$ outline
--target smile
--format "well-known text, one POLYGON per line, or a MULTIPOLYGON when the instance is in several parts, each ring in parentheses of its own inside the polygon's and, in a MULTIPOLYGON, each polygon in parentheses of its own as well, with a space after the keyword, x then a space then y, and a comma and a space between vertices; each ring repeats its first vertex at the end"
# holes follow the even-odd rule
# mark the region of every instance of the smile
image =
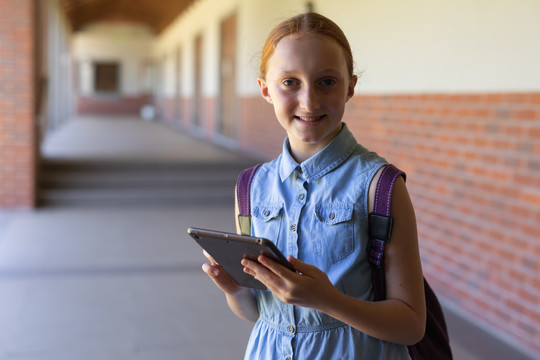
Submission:
POLYGON ((306 122, 314 122, 322 119, 327 115, 323 115, 319 116, 311 116, 307 117, 301 116, 295 116, 295 118, 306 122))

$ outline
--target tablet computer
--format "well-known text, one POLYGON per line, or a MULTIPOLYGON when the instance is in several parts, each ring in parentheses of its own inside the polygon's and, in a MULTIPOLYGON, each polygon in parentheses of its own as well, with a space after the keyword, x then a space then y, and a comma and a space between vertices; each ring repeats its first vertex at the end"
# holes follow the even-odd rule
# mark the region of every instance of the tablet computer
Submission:
POLYGON ((247 236, 224 232, 190 227, 187 231, 190 236, 218 262, 241 286, 265 290, 266 288, 263 284, 248 274, 244 273, 241 261, 244 257, 257 262, 258 255, 263 255, 270 258, 288 268, 292 271, 296 271, 293 267, 278 249, 272 241, 263 238, 247 236))

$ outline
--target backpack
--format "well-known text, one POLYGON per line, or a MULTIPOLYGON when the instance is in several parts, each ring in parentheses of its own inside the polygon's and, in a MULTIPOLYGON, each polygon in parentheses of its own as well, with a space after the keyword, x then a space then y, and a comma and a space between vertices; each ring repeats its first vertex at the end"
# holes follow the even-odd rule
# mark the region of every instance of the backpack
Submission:
MULTIPOLYGON (((390 212, 392 195, 395 182, 400 176, 406 178, 405 173, 392 165, 387 165, 383 170, 377 184, 375 195, 373 212, 369 214, 369 227, 370 245, 368 249, 368 257, 372 270, 372 280, 374 291, 375 301, 384 300, 385 296, 384 249, 386 245, 390 240, 393 222, 390 212)), ((424 277, 424 288, 427 314, 425 335, 419 342, 407 347, 412 360, 428 359, 433 360, 451 360, 452 356, 446 324, 443 311, 435 294, 424 277)))
MULTIPOLYGON (((396 181, 401 175, 405 179, 407 175, 393 165, 387 165, 383 170, 377 184, 373 212, 369 214, 369 228, 370 244, 368 248, 368 254, 369 262, 372 268, 372 282, 376 301, 383 300, 385 296, 384 250, 386 245, 390 240, 393 222, 390 214, 392 193, 396 181)), ((452 356, 446 324, 443 312, 436 295, 424 277, 424 286, 427 314, 425 336, 417 343, 407 347, 412 360, 452 360, 452 356)), ((238 208, 238 223, 242 235, 251 235, 251 228, 250 193, 252 180, 260 164, 244 170, 239 176, 236 185, 238 208)))

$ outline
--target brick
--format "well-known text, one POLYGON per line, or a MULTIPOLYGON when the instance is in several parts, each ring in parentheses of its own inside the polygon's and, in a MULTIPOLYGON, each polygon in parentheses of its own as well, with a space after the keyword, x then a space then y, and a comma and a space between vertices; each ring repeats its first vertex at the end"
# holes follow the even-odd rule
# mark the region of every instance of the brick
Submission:
POLYGON ((526 130, 524 130, 526 133, 527 137, 537 140, 540 140, 540 127, 536 126, 538 127, 532 127, 526 130))
MULTIPOLYGON (((523 295, 515 280, 532 284, 526 295, 528 303, 535 300, 540 292, 540 282, 531 277, 537 265, 535 260, 540 256, 540 248, 534 245, 533 233, 540 234, 540 228, 530 224, 540 223, 540 216, 535 196, 522 188, 538 189, 540 162, 536 162, 540 149, 534 141, 524 142, 522 138, 528 134, 536 136, 529 121, 521 122, 537 117, 536 110, 525 108, 538 96, 533 94, 489 94, 482 96, 431 96, 385 97, 386 104, 379 106, 366 118, 361 104, 356 108, 358 120, 369 124, 350 126, 367 147, 378 150, 392 162, 410 165, 408 186, 416 209, 423 262, 429 264, 425 269, 443 284, 444 294, 465 308, 473 309, 478 317, 501 323, 514 323, 513 328, 519 328, 519 317, 531 312, 531 307, 520 307, 518 302, 511 311, 503 303, 495 302, 497 310, 490 308, 470 294, 475 286, 485 285, 498 290, 482 290, 484 300, 487 293, 504 295, 501 299, 518 298, 523 295), (466 260, 471 253, 489 255, 491 259, 487 265, 483 259, 466 260), (410 115, 399 119, 392 109, 385 112, 384 105, 410 115), (483 280, 482 271, 488 267, 493 276, 483 280), (420 118, 421 114, 437 114, 437 119, 420 118), (420 141, 421 137, 431 138, 436 146, 420 141), (459 219, 479 219, 468 224, 459 219), (467 186, 467 192, 458 191, 460 186, 467 186), (445 170, 458 176, 444 176, 445 170), (437 204, 443 207, 440 211, 432 208, 437 204), (445 200, 443 194, 451 195, 451 200, 445 200), (470 120, 475 117, 481 119, 478 123, 470 120), (432 103, 437 98, 439 109, 432 103), (407 126, 407 131, 400 130, 400 126, 407 126)), ((372 94, 369 100, 377 103, 372 94)), ((509 331, 501 325, 501 331, 509 331)))
POLYGON ((510 117, 520 120, 535 120, 537 116, 537 110, 527 109, 525 110, 517 110, 513 111, 510 113, 510 117))
POLYGON ((34 193, 33 185, 34 169, 33 148, 34 144, 33 93, 33 25, 33 1, 27 0, 14 2, 1 1, 0 7, 6 16, 0 23, 0 85, 0 159, 0 175, 2 191, 0 198, 0 207, 21 206, 25 207, 32 206, 34 193))

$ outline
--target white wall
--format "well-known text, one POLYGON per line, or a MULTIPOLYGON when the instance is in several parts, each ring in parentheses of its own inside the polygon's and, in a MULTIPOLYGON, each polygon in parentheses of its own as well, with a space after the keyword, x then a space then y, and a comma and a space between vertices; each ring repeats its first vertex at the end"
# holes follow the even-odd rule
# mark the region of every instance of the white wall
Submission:
POLYGON ((375 92, 473 92, 532 91, 540 89, 540 43, 538 39, 540 32, 540 0, 462 0, 444 1, 422 0, 372 0, 368 1, 338 0, 331 2, 320 0, 316 2, 317 10, 336 20, 345 31, 354 50, 358 70, 364 71, 360 86, 360 91, 375 92))
POLYGON ((241 69, 238 73, 239 78, 237 92, 241 96, 259 95, 259 89, 256 80, 259 73, 259 64, 261 52, 266 38, 271 29, 287 18, 306 11, 306 1, 297 0, 254 1, 246 0, 242 2, 242 6, 239 11, 239 36, 238 69, 241 69))
MULTIPOLYGON (((315 9, 338 23, 349 38, 355 56, 357 71, 363 73, 357 90, 364 93, 453 92, 493 92, 534 91, 540 89, 540 43, 537 38, 540 33, 540 21, 536 20, 540 12, 540 0, 459 0, 449 1, 415 0, 404 1, 400 0, 315 0, 315 9)), ((193 90, 193 45, 196 34, 202 34, 204 51, 203 92, 206 96, 215 96, 218 91, 219 47, 219 29, 221 21, 235 10, 238 15, 238 72, 237 91, 242 97, 259 94, 256 82, 259 54, 267 33, 281 20, 305 10, 306 1, 296 0, 200 0, 180 16, 175 23, 160 36, 154 48, 154 55, 170 52, 176 45, 182 48, 182 94, 190 96, 193 90)))
POLYGON ((42 113, 38 114, 40 125, 44 131, 56 129, 67 122, 73 114, 74 98, 72 91, 72 65, 70 57, 70 46, 71 36, 67 19, 62 11, 58 0, 42 0, 38 7, 40 14, 41 27, 39 31, 39 39, 42 43, 43 58, 38 70, 41 78, 47 80, 46 84, 47 88, 41 89, 42 113))
POLYGON ((73 56, 80 65, 80 89, 81 95, 94 95, 93 83, 94 75, 93 62, 98 61, 116 61, 121 64, 120 83, 120 95, 138 95, 145 92, 147 86, 142 78, 144 65, 152 57, 151 50, 156 37, 146 26, 121 23, 98 23, 88 27, 82 31, 75 33, 73 40, 73 56))
POLYGON ((200 0, 183 13, 158 39, 154 48, 154 56, 159 57, 180 45, 182 53, 182 67, 180 76, 182 80, 182 96, 192 96, 194 87, 194 41, 197 34, 202 34, 203 50, 203 82, 202 91, 205 96, 217 96, 219 87, 219 68, 220 32, 221 22, 233 13, 237 13, 237 47, 238 51, 237 62, 238 75, 237 90, 238 95, 251 95, 258 92, 256 80, 258 64, 258 56, 268 31, 282 19, 305 10, 305 2, 300 0, 276 0, 272 1, 252 0, 200 0))

